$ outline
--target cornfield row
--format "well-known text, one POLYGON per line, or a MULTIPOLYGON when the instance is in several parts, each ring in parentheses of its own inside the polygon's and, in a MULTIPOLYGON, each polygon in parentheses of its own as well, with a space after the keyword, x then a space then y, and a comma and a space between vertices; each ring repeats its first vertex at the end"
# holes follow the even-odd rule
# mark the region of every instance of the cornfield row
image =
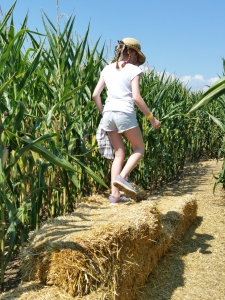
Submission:
MULTIPOLYGON (((42 17, 45 30, 44 34, 30 31, 27 27, 28 14, 25 18, 19 31, 15 30, 12 15, 16 1, 0 24, 0 178, 0 192, 1 284, 3 289, 5 270, 11 258, 13 251, 17 250, 27 240, 29 232, 39 228, 41 222, 47 218, 54 217, 73 211, 84 195, 104 191, 110 184, 109 170, 111 162, 102 158, 97 151, 95 135, 100 118, 91 96, 101 70, 106 63, 104 45, 99 51, 99 39, 91 48, 88 41, 89 25, 84 37, 80 38, 74 31, 74 16, 70 17, 62 30, 53 24, 44 11, 42 17), (29 47, 24 47, 29 40, 29 47)), ((201 92, 194 93, 183 87, 179 80, 174 80, 164 74, 160 76, 154 71, 149 71, 143 75, 141 85, 142 96, 157 118, 163 123, 159 131, 153 131, 144 117, 137 111, 138 119, 146 145, 146 153, 139 166, 130 175, 131 180, 146 189, 170 180, 183 168, 187 153, 193 160, 205 153, 211 157, 216 157, 222 144, 223 134, 209 116, 208 112, 216 118, 224 117, 224 102, 209 103, 204 109, 200 109, 189 115, 186 113, 203 97, 201 92)), ((127 154, 132 150, 127 144, 127 154)))

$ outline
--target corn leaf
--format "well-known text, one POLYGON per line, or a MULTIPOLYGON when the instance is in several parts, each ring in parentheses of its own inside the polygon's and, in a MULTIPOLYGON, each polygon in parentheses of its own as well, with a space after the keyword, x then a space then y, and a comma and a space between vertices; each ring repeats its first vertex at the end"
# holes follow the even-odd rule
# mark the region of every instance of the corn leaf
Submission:
POLYGON ((221 95, 225 94, 225 76, 224 76, 213 85, 203 94, 203 98, 195 105, 189 110, 188 114, 196 110, 202 106, 207 104, 211 101, 218 99, 221 95))
POLYGON ((51 122, 52 115, 53 115, 57 107, 66 102, 72 99, 70 98, 82 88, 86 85, 86 82, 84 83, 70 91, 64 95, 62 96, 61 100, 54 105, 49 111, 46 117, 46 122, 47 126, 50 126, 51 122))
POLYGON ((15 75, 14 73, 9 80, 3 84, 0 88, 0 97, 1 97, 4 91, 11 83, 15 75))
POLYGON ((1 33, 3 29, 4 29, 7 22, 10 17, 11 16, 17 1, 16 0, 9 10, 3 20, 1 24, 0 22, 0 33, 1 33))
POLYGON ((99 183, 104 186, 104 187, 109 188, 99 176, 95 174, 92 170, 79 160, 75 157, 73 155, 72 159, 76 161, 78 164, 82 166, 89 175, 99 183))
POLYGON ((18 100, 18 105, 19 109, 18 113, 15 117, 14 128, 14 132, 16 132, 16 130, 20 129, 21 122, 23 119, 24 114, 25 110, 25 106, 23 102, 19 101, 18 100))
POLYGON ((216 124, 225 132, 225 124, 222 123, 219 119, 215 117, 210 114, 209 115, 216 124))
POLYGON ((18 98, 19 100, 22 94, 27 81, 33 73, 38 66, 41 55, 44 42, 42 42, 39 49, 38 50, 34 58, 34 59, 25 73, 22 80, 19 85, 18 87, 19 95, 18 93, 18 98))

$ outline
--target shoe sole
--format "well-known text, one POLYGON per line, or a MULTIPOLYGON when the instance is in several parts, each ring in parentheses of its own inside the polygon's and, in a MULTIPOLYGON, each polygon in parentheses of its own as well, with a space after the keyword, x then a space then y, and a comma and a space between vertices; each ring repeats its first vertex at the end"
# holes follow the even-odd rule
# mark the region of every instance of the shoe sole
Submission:
POLYGON ((110 206, 125 205, 130 204, 130 201, 126 202, 122 202, 114 203, 109 203, 110 206))
POLYGON ((113 185, 119 189, 120 190, 121 190, 128 195, 133 196, 137 196, 137 192, 133 191, 129 189, 120 182, 116 181, 112 183, 114 184, 113 185))

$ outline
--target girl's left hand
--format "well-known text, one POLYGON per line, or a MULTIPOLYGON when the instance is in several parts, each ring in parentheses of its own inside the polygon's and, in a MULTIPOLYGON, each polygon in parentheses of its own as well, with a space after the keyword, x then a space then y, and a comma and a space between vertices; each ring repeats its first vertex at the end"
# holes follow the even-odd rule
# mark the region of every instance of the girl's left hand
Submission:
POLYGON ((153 116, 150 120, 149 118, 149 121, 151 124, 153 128, 154 129, 158 129, 161 125, 160 121, 158 120, 154 117, 153 116))

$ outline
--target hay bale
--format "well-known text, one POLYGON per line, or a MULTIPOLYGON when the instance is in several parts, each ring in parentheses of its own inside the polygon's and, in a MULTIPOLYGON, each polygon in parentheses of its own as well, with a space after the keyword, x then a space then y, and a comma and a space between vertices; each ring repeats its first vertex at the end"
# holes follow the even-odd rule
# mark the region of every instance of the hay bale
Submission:
MULTIPOLYGON (((135 204, 109 208, 105 206, 94 209, 85 204, 72 215, 51 220, 45 223, 40 230, 32 234, 29 243, 21 254, 22 262, 22 272, 23 280, 38 280, 45 285, 56 286, 64 292, 78 300, 116 300, 129 300, 134 299, 138 291, 144 284, 147 277, 157 263, 183 234, 196 217, 197 205, 193 196, 189 196, 177 202, 172 211, 166 212, 162 207, 154 205, 150 200, 135 204)), ((36 296, 32 299, 43 299, 36 296)))
POLYGON ((155 245, 155 251, 158 255, 158 260, 162 259, 165 254, 172 249, 173 245, 180 241, 184 234, 196 218, 197 214, 197 201, 193 195, 188 195, 181 198, 176 201, 168 201, 167 205, 165 202, 161 203, 157 206, 161 216, 161 221, 163 228, 163 232, 161 235, 159 243, 155 245), (168 207, 171 209, 168 212, 168 207))
MULTIPOLYGON (((87 208, 77 212, 70 216, 62 217, 46 222, 42 228, 32 235, 29 245, 21 252, 22 268, 22 277, 24 281, 29 280, 38 280, 44 284, 57 286, 68 292, 72 297, 86 295, 98 289, 99 286, 106 287, 114 295, 122 292, 128 295, 136 293, 136 289, 142 285, 148 274, 149 266, 152 260, 146 261, 146 256, 151 248, 160 237, 162 230, 159 214, 155 206, 150 202, 146 201, 137 205, 128 205, 124 208, 119 207, 91 210, 87 208)), ((131 299, 130 295, 127 299, 131 299)))

